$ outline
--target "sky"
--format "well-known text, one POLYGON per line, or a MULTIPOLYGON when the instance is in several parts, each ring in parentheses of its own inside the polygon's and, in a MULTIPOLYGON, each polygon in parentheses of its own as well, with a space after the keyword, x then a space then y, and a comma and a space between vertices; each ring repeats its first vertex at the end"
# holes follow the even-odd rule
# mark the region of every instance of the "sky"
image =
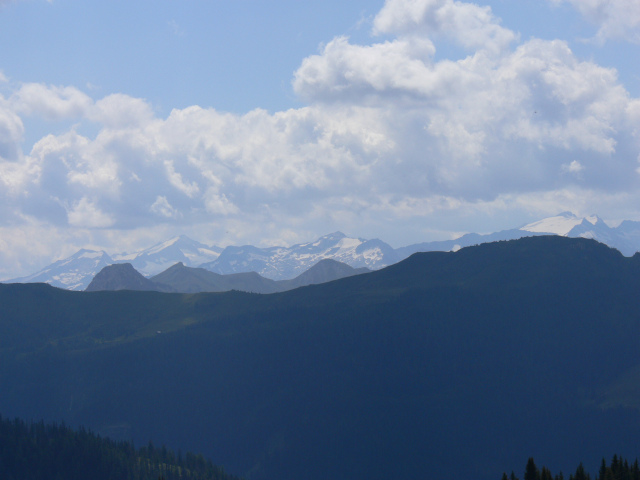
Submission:
POLYGON ((596 214, 613 226, 624 219, 640 220, 640 2, 633 0, 500 0, 472 2, 448 0, 307 0, 232 0, 138 0, 134 1, 0 0, 0 279, 27 275, 82 248, 103 249, 111 254, 138 250, 181 233, 209 245, 293 245, 339 230, 350 236, 380 239, 398 247, 425 241, 453 238, 467 232, 485 233, 512 228, 568 210, 578 215, 596 214))

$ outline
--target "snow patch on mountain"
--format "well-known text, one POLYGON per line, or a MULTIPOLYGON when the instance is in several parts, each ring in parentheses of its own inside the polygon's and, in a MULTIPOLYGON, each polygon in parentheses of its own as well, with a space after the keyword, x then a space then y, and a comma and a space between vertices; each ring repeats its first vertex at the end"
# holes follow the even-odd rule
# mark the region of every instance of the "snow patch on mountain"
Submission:
POLYGON ((84 290, 96 274, 106 266, 114 263, 113 259, 104 251, 98 251, 82 249, 70 257, 58 261, 38 272, 28 276, 9 280, 5 283, 47 283, 56 287, 71 290, 84 290))
POLYGON ((260 248, 251 246, 237 247, 227 247, 215 261, 200 265, 201 267, 220 274, 240 273, 254 271, 267 278, 275 280, 284 280, 294 278, 322 260, 331 259, 344 263, 355 268, 366 267, 372 269, 378 269, 396 262, 399 260, 393 248, 379 240, 366 240, 359 238, 348 237, 343 232, 335 232, 311 242, 294 245, 290 247, 278 247, 260 248))
POLYGON ((531 232, 544 233, 548 233, 563 236, 568 236, 573 229, 585 222, 595 225, 600 219, 596 216, 584 217, 578 217, 570 212, 563 212, 558 215, 540 220, 521 227, 520 230, 531 232))
POLYGON ((121 254, 113 256, 115 262, 120 263, 126 262, 132 264, 135 269, 147 277, 155 275, 180 262, 189 267, 195 267, 205 262, 209 262, 214 260, 220 255, 221 249, 217 247, 211 247, 203 244, 191 239, 185 235, 181 235, 159 243, 149 248, 141 250, 137 252, 121 254))

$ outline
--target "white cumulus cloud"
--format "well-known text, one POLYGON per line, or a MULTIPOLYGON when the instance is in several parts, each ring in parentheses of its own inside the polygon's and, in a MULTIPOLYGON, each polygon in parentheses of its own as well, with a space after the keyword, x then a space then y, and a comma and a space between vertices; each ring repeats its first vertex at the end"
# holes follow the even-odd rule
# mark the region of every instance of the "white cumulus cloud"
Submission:
POLYGON ((170 204, 165 196, 158 195, 155 202, 150 206, 150 211, 166 218, 172 218, 177 217, 178 213, 170 204))
POLYGON ((112 216, 100 210, 100 208, 92 201, 85 197, 82 197, 79 201, 73 204, 67 211, 69 224, 74 227, 97 228, 102 228, 111 227, 114 223, 112 216))
POLYGON ((19 113, 29 116, 35 116, 49 120, 57 120, 67 118, 76 118, 84 116, 91 107, 93 102, 90 97, 75 87, 48 86, 43 84, 33 83, 26 83, 8 99, 13 105, 14 110, 19 113))
POLYGON ((433 37, 440 36, 451 38, 462 46, 469 49, 480 49, 494 53, 500 52, 511 44, 517 37, 514 32, 501 26, 499 21, 492 13, 491 8, 487 6, 483 7, 470 3, 451 0, 387 0, 383 8, 374 19, 374 32, 399 35, 413 35, 433 37))
POLYGON ((596 40, 602 43, 609 39, 623 39, 635 43, 640 43, 640 3, 636 0, 549 0, 554 3, 569 3, 594 24, 598 26, 598 31, 596 35, 596 40))
POLYGON ((24 83, 0 98, 0 213, 4 223, 45 225, 57 231, 119 231, 113 238, 148 238, 147 231, 194 228, 226 233, 237 242, 258 243, 267 238, 287 238, 293 242, 340 229, 406 244, 433 229, 481 228, 480 220, 524 212, 552 214, 566 210, 606 213, 630 211, 628 205, 640 204, 638 165, 640 149, 640 99, 631 97, 614 70, 577 56, 565 41, 530 38, 523 42, 485 7, 454 0, 388 0, 374 20, 374 34, 368 44, 356 44, 344 35, 329 40, 318 53, 303 59, 293 78, 294 90, 307 106, 273 113, 258 108, 241 115, 195 105, 159 115, 147 101, 118 93, 94 99, 77 88, 24 83), (22 144, 26 122, 33 118, 74 123, 68 128, 43 137, 30 148, 22 144), (438 59, 437 48, 442 37, 465 48, 465 56, 456 60, 438 59))
POLYGON ((20 143, 24 134, 24 126, 21 118, 11 107, 5 99, 0 94, 0 162, 17 160, 21 155, 20 143))

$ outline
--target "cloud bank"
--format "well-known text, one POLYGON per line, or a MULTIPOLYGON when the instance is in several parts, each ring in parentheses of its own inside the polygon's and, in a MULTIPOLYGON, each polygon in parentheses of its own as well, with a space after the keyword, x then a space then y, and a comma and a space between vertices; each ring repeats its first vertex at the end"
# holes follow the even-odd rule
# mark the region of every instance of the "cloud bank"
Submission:
MULTIPOLYGON (((175 110, 161 118, 145 100, 117 93, 96 99, 76 87, 24 82, 0 97, 0 212, 5 235, 5 252, 24 240, 19 234, 11 238, 11 228, 41 228, 56 240, 74 235, 77 241, 108 242, 115 234, 147 239, 142 230, 164 228, 187 231, 195 226, 215 237, 208 242, 296 242, 337 229, 407 245, 433 229, 451 229, 450 219, 488 218, 511 211, 549 215, 561 210, 637 217, 639 212, 619 208, 639 201, 640 100, 631 96, 617 78, 616 71, 576 57, 565 41, 525 40, 501 24, 489 7, 451 0, 388 0, 373 20, 372 43, 359 46, 343 35, 330 40, 318 53, 305 58, 293 76, 293 89, 307 106, 271 114, 259 108, 240 116, 198 106, 175 110), (25 125, 32 120, 67 123, 67 128, 43 137, 27 149, 24 144, 25 125), (450 42, 466 52, 460 60, 435 60, 439 43, 450 42)), ((601 25, 598 36, 610 37, 611 22, 628 26, 625 35, 633 39, 638 22, 634 20, 635 2, 575 2, 578 9, 601 25)))

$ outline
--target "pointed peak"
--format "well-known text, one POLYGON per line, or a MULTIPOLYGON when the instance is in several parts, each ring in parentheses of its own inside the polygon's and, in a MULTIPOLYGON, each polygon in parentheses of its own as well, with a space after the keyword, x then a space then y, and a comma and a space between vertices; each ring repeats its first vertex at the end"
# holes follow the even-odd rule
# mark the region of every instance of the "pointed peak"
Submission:
POLYGON ((176 242, 185 243, 191 243, 189 244, 196 243, 200 243, 196 241, 184 234, 182 234, 174 238, 176 242))
POLYGON ((332 258, 324 258, 322 259, 321 259, 309 268, 308 270, 325 267, 329 266, 342 265, 347 265, 343 263, 336 260, 332 258))
POLYGON ((174 246, 174 245, 180 247, 180 248, 197 246, 198 247, 207 247, 204 245, 183 234, 176 236, 172 237, 164 241, 159 243, 148 249, 144 252, 152 253, 156 253, 164 249, 174 246))

